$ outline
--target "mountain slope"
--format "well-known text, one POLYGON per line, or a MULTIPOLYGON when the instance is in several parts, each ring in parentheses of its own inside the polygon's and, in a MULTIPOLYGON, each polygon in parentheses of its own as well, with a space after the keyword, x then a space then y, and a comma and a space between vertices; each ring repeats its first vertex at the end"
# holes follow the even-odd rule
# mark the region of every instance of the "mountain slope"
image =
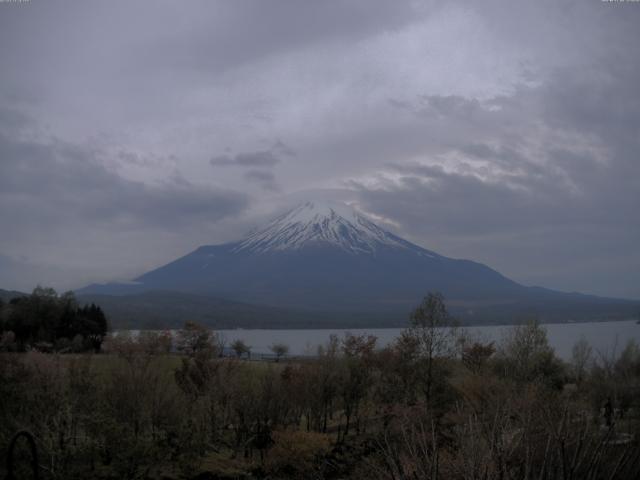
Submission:
POLYGON ((608 312, 620 311, 619 307, 632 305, 625 302, 522 286, 484 265, 471 261, 448 258, 411 243, 381 228, 351 208, 339 204, 308 202, 281 216, 239 241, 221 245, 204 246, 185 256, 139 277, 129 284, 93 285, 79 292, 121 295, 157 290, 173 291, 288 309, 302 309, 329 312, 374 312, 396 318, 407 313, 426 292, 438 290, 444 294, 450 307, 462 314, 472 317, 486 311, 499 318, 501 312, 517 315, 545 311, 550 315, 549 305, 555 305, 566 315, 572 304, 575 311, 589 312, 590 305, 600 312, 606 303, 608 312))

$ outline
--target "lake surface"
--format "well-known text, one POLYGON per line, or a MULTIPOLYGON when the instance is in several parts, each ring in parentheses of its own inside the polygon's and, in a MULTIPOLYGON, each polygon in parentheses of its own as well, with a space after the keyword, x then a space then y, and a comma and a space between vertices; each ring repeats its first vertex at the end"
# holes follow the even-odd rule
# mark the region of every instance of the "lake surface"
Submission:
MULTIPOLYGON (((250 346, 252 355, 272 355, 269 347, 275 343, 283 343, 289 346, 289 356, 315 356, 318 346, 328 343, 330 335, 335 334, 340 338, 348 332, 355 335, 366 334, 374 335, 378 338, 377 347, 384 347, 398 337, 403 329, 399 328, 371 328, 367 329, 244 329, 216 330, 224 339, 227 346, 235 340, 240 339, 250 346)), ((640 344, 640 325, 634 320, 622 321, 554 324, 543 324, 542 327, 546 330, 548 340, 558 356, 566 360, 570 359, 574 344, 582 338, 586 339, 593 349, 594 355, 619 355, 629 341, 633 339, 640 344)), ((463 328, 471 340, 499 343, 513 326, 505 325, 495 326, 475 326, 463 328)), ((130 331, 135 335, 138 331, 130 331)), ((174 335, 178 332, 172 331, 174 335)))
MULTIPOLYGON (((300 329, 284 330, 250 329, 218 330, 218 333, 223 335, 228 345, 234 340, 241 339, 251 346, 252 354, 270 354, 269 346, 275 343, 284 343, 290 347, 289 355, 315 355, 318 346, 326 343, 332 333, 341 337, 347 332, 354 334, 370 334, 378 337, 378 346, 384 346, 393 341, 400 333, 402 329, 396 328, 373 328, 371 329, 300 329)), ((592 347, 595 355, 598 351, 603 354, 620 353, 631 338, 640 344, 640 325, 632 320, 627 321, 580 323, 544 324, 550 345, 555 349, 557 355, 564 359, 570 359, 573 345, 583 336, 592 347)), ((473 337, 485 341, 500 341, 512 326, 478 326, 464 328, 473 337)))

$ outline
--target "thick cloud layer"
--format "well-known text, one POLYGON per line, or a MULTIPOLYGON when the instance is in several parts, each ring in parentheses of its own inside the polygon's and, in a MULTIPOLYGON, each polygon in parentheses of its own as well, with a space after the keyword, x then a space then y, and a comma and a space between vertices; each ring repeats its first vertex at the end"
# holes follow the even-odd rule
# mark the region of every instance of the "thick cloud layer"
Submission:
POLYGON ((40 280, 65 289, 98 280, 127 278, 203 244, 232 240, 280 207, 310 196, 328 196, 352 202, 388 228, 442 254, 485 262, 521 283, 640 299, 640 227, 637 210, 640 205, 640 101, 639 4, 634 2, 451 2, 377 1, 301 2, 296 0, 217 2, 32 2, 0 4, 0 163, 0 219, 5 227, 0 238, 0 288, 29 288, 40 280))

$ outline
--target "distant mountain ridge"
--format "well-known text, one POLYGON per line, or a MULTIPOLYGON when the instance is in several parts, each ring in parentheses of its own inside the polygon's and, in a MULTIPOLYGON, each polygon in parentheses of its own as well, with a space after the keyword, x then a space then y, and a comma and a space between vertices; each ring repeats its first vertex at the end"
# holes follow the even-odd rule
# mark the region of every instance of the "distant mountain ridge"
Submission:
POLYGON ((7 302, 14 298, 28 295, 28 294, 21 292, 13 290, 8 290, 0 289, 0 300, 7 302))
POLYGON ((610 318, 631 315, 639 303, 524 286, 513 281, 485 265, 468 260, 451 259, 407 241, 382 228, 349 206, 330 202, 306 202, 280 216, 236 242, 200 247, 187 255, 138 277, 132 283, 93 285, 77 291, 81 295, 130 295, 161 290, 281 309, 342 315, 369 314, 373 316, 387 316, 389 324, 397 324, 428 291, 442 291, 452 311, 470 321, 486 322, 489 316, 500 323, 508 316, 538 315, 543 320, 558 320, 559 314, 567 320, 593 319, 598 316, 610 318))

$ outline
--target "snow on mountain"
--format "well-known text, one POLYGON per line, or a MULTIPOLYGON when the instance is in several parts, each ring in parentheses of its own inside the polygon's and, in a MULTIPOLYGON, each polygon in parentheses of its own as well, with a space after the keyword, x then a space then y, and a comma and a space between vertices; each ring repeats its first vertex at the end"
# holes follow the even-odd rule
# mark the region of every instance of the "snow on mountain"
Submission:
POLYGON ((294 250, 311 246, 334 246, 351 253, 374 253, 382 247, 406 249, 414 246, 411 244, 380 228, 348 205, 328 202, 306 202, 272 221, 264 228, 253 232, 236 246, 234 252, 243 252, 262 253, 271 251, 294 250))

